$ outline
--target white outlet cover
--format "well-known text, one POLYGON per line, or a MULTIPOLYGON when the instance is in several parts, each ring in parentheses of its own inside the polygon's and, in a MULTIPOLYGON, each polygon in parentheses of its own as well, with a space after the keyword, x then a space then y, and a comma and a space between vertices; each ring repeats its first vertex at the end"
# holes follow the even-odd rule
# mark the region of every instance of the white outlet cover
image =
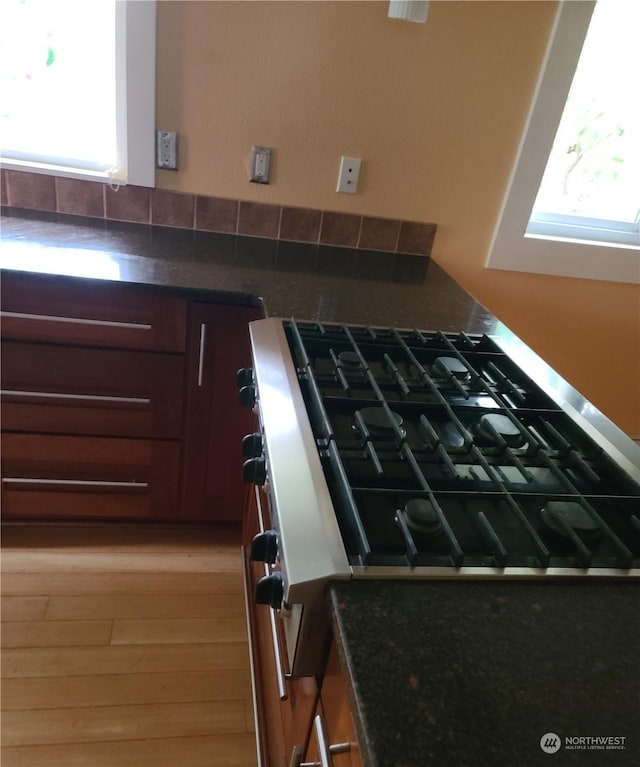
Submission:
POLYGON ((251 182, 268 184, 270 180, 270 168, 273 148, 261 146, 253 146, 252 149, 249 178, 251 182))
POLYGON ((336 191, 345 193, 356 194, 362 159, 357 158, 342 156, 340 162, 337 187, 336 191))

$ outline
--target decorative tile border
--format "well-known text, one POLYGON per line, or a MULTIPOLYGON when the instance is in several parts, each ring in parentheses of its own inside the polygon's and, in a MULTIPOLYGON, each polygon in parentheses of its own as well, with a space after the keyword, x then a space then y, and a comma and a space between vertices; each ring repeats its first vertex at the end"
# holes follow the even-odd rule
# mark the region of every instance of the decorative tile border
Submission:
POLYGON ((92 182, 4 169, 1 174, 2 204, 7 206, 146 224, 252 236, 306 243, 317 243, 359 249, 423 255, 430 256, 437 224, 404 221, 319 210, 197 195, 143 187, 125 186, 116 191, 107 185, 92 182))

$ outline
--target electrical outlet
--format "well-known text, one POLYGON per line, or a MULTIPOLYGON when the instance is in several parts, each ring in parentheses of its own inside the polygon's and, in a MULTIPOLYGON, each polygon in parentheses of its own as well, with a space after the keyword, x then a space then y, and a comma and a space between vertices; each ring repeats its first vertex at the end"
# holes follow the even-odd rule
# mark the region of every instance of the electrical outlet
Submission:
POLYGON ((270 177, 270 170, 272 154, 272 148, 260 146, 253 146, 252 149, 250 169, 250 181, 257 183, 268 184, 270 177))
POLYGON ((353 194, 357 193, 357 186, 362 159, 352 157, 342 156, 340 163, 337 188, 335 191, 353 194))
POLYGON ((165 131, 157 130, 157 139, 156 164, 158 168, 176 170, 178 165, 177 158, 177 133, 174 131, 165 131))

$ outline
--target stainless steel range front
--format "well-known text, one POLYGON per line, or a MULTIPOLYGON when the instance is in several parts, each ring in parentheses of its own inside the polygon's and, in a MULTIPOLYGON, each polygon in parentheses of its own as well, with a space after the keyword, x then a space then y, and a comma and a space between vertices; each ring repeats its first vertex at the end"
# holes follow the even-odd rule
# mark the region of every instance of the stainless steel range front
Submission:
POLYGON ((258 584, 256 599, 276 609, 284 621, 289 667, 294 676, 317 672, 324 643, 324 589, 328 580, 357 577, 412 578, 533 578, 640 577, 640 449, 504 327, 491 336, 361 327, 268 319, 250 323, 254 370, 241 372, 241 398, 259 409, 260 433, 244 438, 245 478, 263 486, 269 501, 273 528, 255 538, 251 557, 269 562, 272 572, 258 584))

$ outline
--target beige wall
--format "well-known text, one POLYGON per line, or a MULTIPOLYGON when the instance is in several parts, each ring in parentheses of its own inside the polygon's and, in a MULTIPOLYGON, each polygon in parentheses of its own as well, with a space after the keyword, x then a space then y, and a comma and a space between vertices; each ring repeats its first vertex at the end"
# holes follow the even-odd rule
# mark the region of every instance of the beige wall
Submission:
POLYGON ((556 2, 432 2, 426 25, 387 19, 387 2, 158 2, 157 124, 160 128, 180 131, 182 168, 178 172, 158 171, 159 187, 210 195, 439 223, 433 257, 627 431, 640 436, 640 289, 631 286, 485 270, 483 264, 556 9, 556 2), (251 185, 246 178, 251 144, 266 144, 276 149, 272 185, 251 185), (341 154, 363 157, 359 194, 352 196, 335 193, 338 162, 341 154))

